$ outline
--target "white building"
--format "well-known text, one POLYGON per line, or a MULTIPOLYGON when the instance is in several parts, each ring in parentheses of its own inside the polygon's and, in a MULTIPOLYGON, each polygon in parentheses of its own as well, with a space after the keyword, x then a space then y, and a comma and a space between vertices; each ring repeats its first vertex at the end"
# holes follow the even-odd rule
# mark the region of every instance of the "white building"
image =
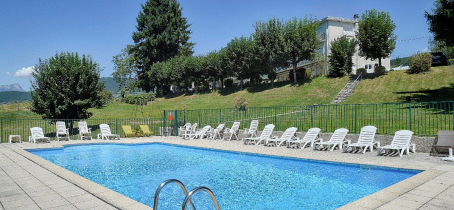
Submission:
MULTIPOLYGON (((330 55, 330 44, 337 38, 342 36, 346 36, 350 38, 355 38, 355 33, 358 29, 358 15, 354 15, 354 19, 341 18, 335 17, 327 17, 319 21, 320 25, 317 31, 320 35, 320 39, 324 41, 322 47, 318 52, 325 56, 330 55)), ((359 47, 357 45, 355 54, 353 56, 353 68, 352 73, 355 74, 357 69, 361 68, 365 68, 368 73, 373 73, 375 66, 378 66, 378 60, 374 60, 366 59, 358 55, 359 51, 359 47)), ((390 58, 382 58, 382 64, 387 70, 391 69, 390 58)), ((325 68, 325 75, 327 72, 327 68, 325 68)))
MULTIPOLYGON (((317 51, 328 61, 328 57, 331 53, 330 48, 332 42, 336 39, 342 36, 346 36, 353 39, 355 38, 355 33, 358 29, 358 15, 355 15, 353 19, 334 17, 329 16, 318 21, 320 24, 317 30, 321 41, 323 41, 322 48, 317 51)), ((379 60, 374 60, 366 59, 358 55, 359 51, 359 47, 357 45, 355 53, 353 56, 353 65, 352 74, 356 74, 356 70, 360 68, 365 68, 368 73, 373 73, 376 66, 378 66, 379 60)), ((314 62, 303 62, 297 65, 299 69, 303 67, 311 71, 313 76, 321 74, 327 75, 329 70, 328 62, 324 62, 324 65, 318 65, 314 64, 314 62)), ((292 68, 290 68, 277 72, 277 81, 286 81, 290 79, 288 76, 289 72, 292 68)), ((389 57, 387 58, 382 58, 382 64, 387 70, 391 70, 390 59, 389 57)), ((316 63, 320 64, 320 62, 316 63)))

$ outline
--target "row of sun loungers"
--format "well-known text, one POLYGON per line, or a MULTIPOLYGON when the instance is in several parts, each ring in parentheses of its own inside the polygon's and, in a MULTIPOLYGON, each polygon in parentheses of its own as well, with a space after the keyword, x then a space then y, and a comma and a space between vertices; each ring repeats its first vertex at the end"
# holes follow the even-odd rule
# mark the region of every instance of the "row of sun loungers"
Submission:
MULTIPOLYGON (((50 142, 50 138, 45 136, 42 128, 38 127, 33 127, 30 129, 31 133, 29 137, 29 142, 35 143, 41 141, 50 142)), ((99 127, 100 131, 97 135, 97 139, 103 139, 107 140, 112 139, 120 139, 120 135, 112 133, 108 124, 100 124, 99 127)), ((70 140, 69 130, 70 129, 66 128, 65 122, 61 121, 56 121, 56 140, 59 141, 62 139, 70 140)), ((79 121, 78 124, 79 132, 78 139, 84 140, 85 139, 92 139, 91 132, 91 128, 88 128, 86 121, 79 121)))
MULTIPOLYGON (((407 130, 401 130, 396 132, 390 145, 384 146, 380 146, 380 142, 375 140, 375 134, 378 129, 374 126, 366 126, 362 128, 357 141, 354 143, 346 139, 349 130, 345 128, 340 128, 334 131, 331 137, 327 142, 318 137, 322 129, 318 128, 310 128, 302 139, 296 137, 297 127, 289 127, 280 137, 272 136, 275 125, 271 124, 266 125, 261 134, 257 137, 258 120, 253 120, 249 129, 245 129, 242 140, 244 144, 251 145, 260 145, 281 147, 285 145, 291 148, 299 148, 303 149, 309 147, 315 150, 327 150, 331 151, 338 149, 344 152, 360 152, 364 153, 368 151, 373 152, 373 148, 377 148, 377 155, 381 155, 396 152, 401 156, 406 152, 408 155, 410 151, 415 152, 415 145, 411 143, 411 138, 414 132, 407 130)), ((225 124, 220 124, 215 130, 209 125, 198 131, 196 129, 197 123, 192 124, 187 124, 181 129, 184 133, 182 137, 186 139, 203 138, 214 139, 218 138, 221 139, 220 135, 225 124)), ((226 128, 223 133, 223 140, 229 140, 235 139, 239 140, 238 133, 240 122, 234 122, 232 128, 226 128)))

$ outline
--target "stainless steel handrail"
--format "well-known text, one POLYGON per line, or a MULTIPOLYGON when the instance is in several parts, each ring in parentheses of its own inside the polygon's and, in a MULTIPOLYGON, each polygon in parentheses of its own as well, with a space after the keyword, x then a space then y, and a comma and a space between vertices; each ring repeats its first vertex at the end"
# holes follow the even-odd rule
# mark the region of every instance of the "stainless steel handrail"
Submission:
MULTIPOLYGON (((170 183, 174 182, 178 184, 182 189, 186 197, 188 196, 188 193, 184 185, 181 181, 174 179, 170 179, 165 181, 157 188, 157 189, 155 193, 154 199, 153 210, 157 210, 158 202, 158 197, 160 192, 164 186, 170 183)), ((191 200, 189 198, 189 202, 190 204, 192 209, 195 210, 195 209, 191 200)), ((185 198, 185 204, 184 202, 185 206, 187 202, 185 198)))
POLYGON ((216 199, 213 193, 209 188, 205 187, 197 187, 189 192, 186 196, 184 201, 182 205, 182 210, 186 210, 187 201, 188 202, 192 205, 190 197, 196 192, 200 190, 205 190, 210 196, 213 202, 216 209, 216 210, 220 210, 220 208, 216 199))

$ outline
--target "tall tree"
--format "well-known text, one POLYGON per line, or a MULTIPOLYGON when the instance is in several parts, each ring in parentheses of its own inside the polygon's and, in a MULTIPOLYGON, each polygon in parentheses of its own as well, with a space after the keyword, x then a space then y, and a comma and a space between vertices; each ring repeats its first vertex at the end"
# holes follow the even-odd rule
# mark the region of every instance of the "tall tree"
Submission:
POLYGON ((353 64, 353 57, 355 50, 356 43, 354 40, 350 40, 345 36, 341 36, 332 42, 330 47, 331 53, 329 56, 330 71, 329 76, 334 77, 338 77, 350 74, 352 70, 353 64))
POLYGON ((115 64, 113 68, 114 72, 112 74, 113 78, 119 85, 119 89, 124 98, 124 91, 133 91, 135 87, 136 76, 136 72, 138 71, 136 60, 130 51, 133 45, 127 45, 126 49, 122 49, 121 53, 117 55, 113 56, 112 62, 115 64))
POLYGON ((441 41, 445 43, 449 47, 454 47, 454 35, 453 37, 454 31, 454 0, 436 0, 434 4, 436 8, 432 10, 433 14, 431 14, 426 11, 425 16, 429 25, 429 29, 434 35, 434 39, 437 41, 441 41))
POLYGON ((243 36, 239 38, 236 37, 230 41, 227 45, 226 51, 229 63, 228 64, 233 71, 234 76, 236 76, 240 81, 240 89, 243 90, 243 79, 251 77, 254 75, 255 62, 254 43, 252 38, 243 36))
POLYGON ((275 74, 274 72, 278 67, 282 67, 287 65, 285 60, 283 56, 284 46, 284 40, 282 35, 283 27, 283 23, 276 18, 272 18, 267 22, 258 22, 254 25, 255 31, 253 34, 258 56, 258 63, 263 70, 264 71, 260 73, 269 74, 272 88, 274 85, 274 79, 275 74))
POLYGON ((98 83, 101 69, 98 64, 92 60, 90 56, 84 56, 80 57, 77 53, 63 53, 63 52, 43 61, 39 58, 39 62, 35 67, 36 72, 32 74, 34 79, 31 83, 32 89, 32 100, 31 111, 41 115, 43 119, 87 119, 93 115, 87 111, 90 108, 95 107, 99 108, 103 106, 103 99, 100 93, 104 88, 104 83, 98 83))
POLYGON ((317 29, 319 24, 313 17, 309 18, 299 19, 295 18, 285 22, 283 29, 284 47, 284 58, 292 64, 293 68, 294 83, 297 83, 297 64, 302 61, 307 60, 311 60, 315 55, 315 51, 320 48, 321 42, 317 36, 317 29))
POLYGON ((359 47, 359 55, 364 57, 368 59, 379 59, 379 66, 381 69, 382 63, 382 59, 390 56, 395 48, 396 42, 396 37, 393 32, 396 26, 393 21, 392 21, 388 12, 378 12, 374 9, 375 10, 369 10, 362 14, 361 18, 358 24, 358 31, 356 31, 356 37, 358 41, 359 47))
POLYGON ((187 19, 182 16, 182 9, 176 0, 147 0, 137 18, 137 23, 136 30, 132 36, 135 44, 131 51, 137 59, 139 66, 138 76, 139 82, 139 87, 148 92, 152 89, 152 87, 160 84, 153 84, 153 79, 149 77, 151 68, 154 63, 166 61, 177 55, 183 55, 190 56, 193 52, 192 50, 194 43, 189 42, 191 31, 189 30, 190 24, 187 23, 187 19))

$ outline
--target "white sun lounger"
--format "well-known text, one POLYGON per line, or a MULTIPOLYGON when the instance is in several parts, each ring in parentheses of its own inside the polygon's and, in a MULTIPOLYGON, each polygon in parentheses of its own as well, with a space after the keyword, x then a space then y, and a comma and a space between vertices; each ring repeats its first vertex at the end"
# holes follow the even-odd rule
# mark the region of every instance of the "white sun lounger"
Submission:
POLYGON ((329 149, 332 151, 336 148, 336 146, 340 149, 344 148, 343 147, 344 141, 347 134, 349 130, 345 128, 340 128, 335 130, 329 141, 325 142, 323 142, 323 139, 320 139, 320 142, 316 143, 315 142, 314 150, 329 149))
POLYGON ((310 145, 311 148, 313 148, 315 143, 319 141, 318 137, 321 130, 320 128, 313 128, 309 129, 303 138, 304 139, 300 139, 298 138, 294 140, 290 140, 288 146, 291 147, 292 145, 296 145, 297 149, 298 148, 304 149, 307 145, 310 145))
POLYGON ((266 146, 275 146, 279 147, 284 144, 291 140, 291 139, 296 138, 295 135, 297 128, 295 127, 289 127, 291 128, 287 128, 280 138, 274 137, 268 138, 266 141, 266 146))
POLYGON ((225 124, 223 123, 219 124, 215 129, 211 129, 209 137, 211 139, 215 139, 219 137, 220 140, 222 138, 221 134, 225 126, 225 124))
POLYGON ((251 137, 243 138, 243 143, 246 144, 253 144, 257 145, 263 142, 263 143, 267 142, 265 141, 270 138, 274 129, 275 126, 272 124, 267 124, 264 129, 261 133, 259 137, 251 137))
POLYGON ((406 151, 408 156, 410 150, 411 144, 411 139, 413 132, 408 130, 401 130, 396 132, 390 145, 385 146, 381 147, 378 148, 377 155, 381 155, 387 151, 385 150, 395 150, 400 153, 400 158, 406 151))
POLYGON ((29 142, 31 142, 35 143, 40 140, 43 140, 47 142, 50 142, 50 138, 49 137, 45 137, 43 132, 42 128, 38 127, 32 127, 31 129, 30 127, 31 135, 30 137, 29 135, 29 142))
POLYGON ((240 124, 240 122, 235 121, 230 129, 228 128, 226 128, 224 132, 223 139, 226 140, 226 136, 230 137, 228 139, 229 141, 233 139, 231 138, 235 136, 238 141, 238 131, 240 124))
POLYGON ((203 139, 201 138, 207 137, 207 133, 211 128, 211 126, 209 125, 205 126, 201 129, 201 130, 194 133, 195 134, 190 134, 189 137, 191 139, 198 138, 203 139))
POLYGON ((65 139, 70 140, 69 131, 68 127, 67 129, 65 123, 66 122, 61 121, 57 121, 56 124, 56 140, 59 141, 61 140, 59 139, 65 139))
POLYGON ((352 153, 354 151, 362 150, 362 153, 364 153, 369 149, 372 153, 374 144, 378 144, 378 148, 379 146, 379 142, 375 142, 375 139, 374 139, 377 128, 374 126, 365 126, 361 128, 360 134, 356 143, 352 143, 350 142, 352 141, 348 140, 347 146, 343 151, 348 153, 350 148, 352 153))
POLYGON ((92 139, 91 132, 91 128, 88 128, 87 122, 85 121, 79 121, 78 123, 79 135, 79 139, 82 140, 85 138, 87 138, 91 140, 92 139))
POLYGON ((108 140, 114 138, 112 139, 116 139, 120 140, 120 136, 117 134, 112 134, 110 128, 108 124, 101 124, 99 125, 100 129, 100 133, 97 136, 98 139, 103 139, 108 140))
POLYGON ((257 137, 257 132, 259 121, 257 120, 253 120, 252 119, 251 124, 249 129, 246 128, 243 134, 243 139, 249 137, 257 137))
POLYGON ((197 125, 199 124, 195 123, 188 129, 185 129, 183 137, 184 139, 189 138, 190 138, 190 136, 196 133, 197 125))

